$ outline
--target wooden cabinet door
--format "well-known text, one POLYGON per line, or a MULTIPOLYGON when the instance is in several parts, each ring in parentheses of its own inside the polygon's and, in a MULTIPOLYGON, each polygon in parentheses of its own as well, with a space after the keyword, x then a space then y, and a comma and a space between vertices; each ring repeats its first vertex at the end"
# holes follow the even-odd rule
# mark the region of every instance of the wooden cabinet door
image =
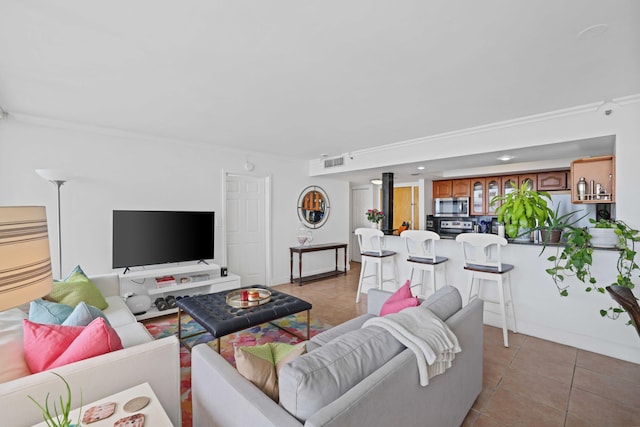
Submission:
POLYGON ((501 185, 502 181, 500 177, 489 177, 485 179, 486 196, 485 199, 485 215, 495 215, 498 208, 499 208, 500 204, 498 203, 494 205, 491 204, 491 200, 496 196, 501 195, 501 185))
POLYGON ((567 187, 567 175, 566 171, 555 171, 551 172, 537 173, 537 189, 540 191, 561 190, 565 190, 567 187))
POLYGON ((519 180, 517 175, 512 175, 514 176, 503 176, 501 180, 502 180, 501 186, 502 190, 501 189, 501 194, 508 194, 514 191, 515 191, 514 184, 517 188, 518 186, 519 180))
POLYGON ((452 181, 452 197, 471 197, 471 192, 470 186, 471 180, 469 179, 457 179, 452 181))
POLYGON ((529 184, 529 188, 533 190, 537 190, 537 174, 533 173, 534 174, 530 174, 518 175, 518 181, 521 185, 526 182, 530 183, 529 184))
POLYGON ((440 181, 433 181, 433 198, 443 198, 452 197, 452 180, 442 180, 440 181))
POLYGON ((470 215, 485 215, 485 204, 486 198, 485 179, 483 178, 476 178, 471 180, 471 200, 470 215))

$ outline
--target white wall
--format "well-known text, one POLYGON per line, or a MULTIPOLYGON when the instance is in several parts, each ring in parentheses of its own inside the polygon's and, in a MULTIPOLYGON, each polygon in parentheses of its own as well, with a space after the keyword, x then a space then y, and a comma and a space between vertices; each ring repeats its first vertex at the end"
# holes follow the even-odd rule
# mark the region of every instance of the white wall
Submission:
MULTIPOLYGON (((10 117, 0 122, 0 205, 46 205, 48 216, 54 275, 58 277, 56 198, 55 185, 46 182, 33 171, 37 168, 63 169, 76 176, 62 187, 62 204, 63 274, 79 263, 90 275, 111 271, 111 215, 113 209, 215 210, 217 215, 215 261, 222 259, 221 238, 224 232, 221 212, 223 196, 222 171, 244 173, 244 163, 248 160, 256 165, 252 175, 272 177, 272 285, 289 281, 289 246, 297 245, 296 234, 299 224, 296 209, 298 195, 308 184, 320 185, 327 191, 331 202, 331 212, 326 225, 314 232, 314 243, 348 241, 348 225, 349 199, 348 184, 329 178, 309 178, 306 162, 280 157, 276 158, 252 153, 225 151, 202 144, 146 139, 142 137, 60 126, 53 127, 10 117)), ((316 269, 327 268, 320 259, 316 269)))

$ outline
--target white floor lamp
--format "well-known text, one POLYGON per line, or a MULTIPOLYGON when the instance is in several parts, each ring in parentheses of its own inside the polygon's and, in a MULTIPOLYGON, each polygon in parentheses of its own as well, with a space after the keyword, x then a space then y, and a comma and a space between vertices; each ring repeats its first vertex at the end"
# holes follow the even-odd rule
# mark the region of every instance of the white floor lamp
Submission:
POLYGON ((60 191, 62 185, 70 179, 68 177, 64 171, 52 169, 36 169, 35 172, 40 176, 56 185, 57 189, 57 208, 58 230, 58 247, 59 269, 59 277, 62 278, 63 271, 62 268, 62 249, 61 226, 61 214, 60 191))

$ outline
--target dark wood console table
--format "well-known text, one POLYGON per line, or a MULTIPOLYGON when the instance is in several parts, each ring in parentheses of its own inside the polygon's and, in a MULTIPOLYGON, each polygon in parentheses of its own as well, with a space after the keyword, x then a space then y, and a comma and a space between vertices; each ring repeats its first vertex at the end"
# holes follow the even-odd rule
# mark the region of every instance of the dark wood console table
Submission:
POLYGON ((324 244, 290 247, 290 282, 294 284, 293 269, 293 254, 297 252, 299 263, 299 274, 297 280, 300 286, 304 282, 305 282, 327 278, 347 273, 347 243, 330 243, 324 244), (320 251, 324 251, 327 250, 335 250, 335 261, 336 265, 335 270, 303 277, 302 272, 302 254, 304 253, 320 251), (340 271, 338 268, 338 249, 343 249, 344 259, 344 270, 340 271))

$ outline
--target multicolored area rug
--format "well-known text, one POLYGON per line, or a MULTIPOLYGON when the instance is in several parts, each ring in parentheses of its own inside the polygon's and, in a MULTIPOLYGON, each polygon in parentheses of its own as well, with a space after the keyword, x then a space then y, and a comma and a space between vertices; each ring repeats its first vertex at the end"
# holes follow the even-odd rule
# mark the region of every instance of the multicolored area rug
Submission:
MULTIPOLYGON (((232 334, 221 338, 222 356, 230 363, 235 366, 233 346, 250 346, 264 344, 270 342, 276 342, 296 344, 301 340, 271 324, 267 323, 232 334)), ((181 381, 182 427, 192 427, 191 388, 191 361, 190 352, 182 345, 180 351, 181 381)), ((177 316, 168 316, 155 320, 150 320, 144 324, 154 338, 158 339, 171 335, 177 335, 177 316)), ((275 322, 282 327, 293 331, 303 337, 306 333, 306 313, 299 313, 281 319, 275 322)), ((190 318, 185 316, 182 320, 183 334, 187 336, 204 329, 190 318)), ((211 335, 207 333, 190 339, 188 344, 193 345, 200 343, 206 343, 215 349, 216 345, 211 335)), ((327 324, 311 317, 310 335, 313 336, 331 327, 327 324)))

